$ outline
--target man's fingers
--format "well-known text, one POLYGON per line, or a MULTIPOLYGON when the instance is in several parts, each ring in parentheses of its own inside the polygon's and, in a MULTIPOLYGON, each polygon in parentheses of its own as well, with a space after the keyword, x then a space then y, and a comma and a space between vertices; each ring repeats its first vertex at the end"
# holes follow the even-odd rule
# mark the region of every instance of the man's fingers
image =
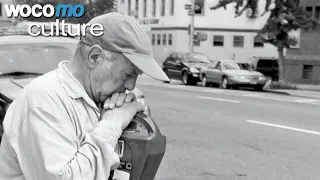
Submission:
POLYGON ((103 106, 104 109, 108 109, 109 107, 110 99, 111 101, 110 97, 106 99, 103 106))
POLYGON ((136 110, 136 112, 144 111, 145 107, 144 106, 141 102, 137 101, 132 102, 135 104, 133 104, 136 110))
POLYGON ((135 94, 131 93, 130 93, 128 94, 127 94, 125 102, 127 103, 132 101, 136 100, 136 98, 135 94))
POLYGON ((116 92, 112 94, 111 97, 107 98, 105 102, 104 103, 104 109, 114 109, 115 107, 119 107, 123 105, 125 101, 127 103, 128 103, 133 101, 137 99, 136 98, 135 94, 131 93, 128 94, 124 93, 120 93, 116 92))
POLYGON ((113 93, 111 99, 110 103, 109 104, 109 108, 112 109, 115 107, 115 104, 119 96, 119 93, 117 92, 115 93, 113 93))
POLYGON ((126 99, 127 95, 126 93, 121 93, 118 98, 116 102, 116 106, 120 107, 121 106, 122 106, 126 99))
POLYGON ((128 103, 125 103, 122 107, 126 108, 127 110, 131 111, 135 114, 138 112, 142 111, 146 110, 145 109, 144 105, 140 102, 136 100, 128 103))

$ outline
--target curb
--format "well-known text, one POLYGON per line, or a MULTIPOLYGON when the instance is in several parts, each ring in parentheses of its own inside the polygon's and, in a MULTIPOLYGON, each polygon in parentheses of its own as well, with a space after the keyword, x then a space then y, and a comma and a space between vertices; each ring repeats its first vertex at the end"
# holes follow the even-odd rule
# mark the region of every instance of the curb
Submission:
POLYGON ((301 95, 296 95, 291 93, 285 92, 281 92, 274 90, 264 90, 264 92, 272 93, 274 94, 278 94, 297 97, 303 98, 307 98, 320 99, 320 97, 311 96, 301 95))
POLYGON ((263 91, 269 93, 278 94, 291 96, 293 95, 287 92, 282 92, 274 90, 265 90, 263 91))

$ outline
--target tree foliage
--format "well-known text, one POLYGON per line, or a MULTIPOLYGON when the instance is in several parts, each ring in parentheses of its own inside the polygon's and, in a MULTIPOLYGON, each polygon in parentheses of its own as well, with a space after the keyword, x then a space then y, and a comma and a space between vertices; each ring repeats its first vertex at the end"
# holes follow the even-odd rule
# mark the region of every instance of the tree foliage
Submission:
POLYGON ((266 42, 271 44, 277 47, 279 54, 279 81, 285 81, 284 72, 284 49, 296 45, 298 41, 295 37, 290 35, 292 31, 293 32, 300 29, 308 30, 313 29, 319 27, 319 21, 312 17, 312 15, 304 10, 300 5, 300 0, 265 0, 265 5, 264 10, 262 14, 258 14, 258 0, 220 0, 218 4, 210 9, 215 10, 221 8, 226 9, 228 4, 235 3, 235 17, 241 16, 245 10, 249 10, 252 12, 250 18, 256 18, 260 16, 263 16, 270 12, 270 15, 266 23, 263 27, 258 33, 258 36, 262 38, 266 42))
MULTIPOLYGON (((91 19, 94 17, 110 12, 114 10, 114 0, 89 0, 88 3, 84 3, 85 11, 84 15, 80 18, 58 18, 61 20, 65 20, 66 22, 73 23, 86 23, 91 19)), ((58 5, 59 4, 70 4, 75 5, 81 3, 81 0, 18 0, 18 4, 27 4, 31 6, 35 4, 45 5, 46 4, 50 4, 54 6, 58 5)), ((50 18, 44 17, 37 18, 33 17, 29 17, 27 18, 20 18, 22 19, 32 21, 39 21, 41 22, 54 21, 57 19, 54 17, 50 18)))
POLYGON ((272 3, 272 0, 266 0, 264 11, 261 15, 258 14, 258 0, 220 0, 218 4, 210 9, 214 10, 222 7, 226 9, 228 4, 235 3, 235 11, 236 17, 241 16, 245 10, 251 10, 251 18, 256 18, 260 16, 263 16, 268 12, 271 12, 267 22, 264 26, 259 32, 259 36, 263 37, 266 42, 270 43, 279 48, 288 48, 292 45, 294 45, 298 42, 290 36, 289 37, 290 32, 300 29, 304 29, 307 30, 316 28, 319 26, 319 22, 313 18, 311 14, 303 10, 300 6, 300 0, 274 0, 272 3), (275 7, 271 8, 272 4, 275 7))

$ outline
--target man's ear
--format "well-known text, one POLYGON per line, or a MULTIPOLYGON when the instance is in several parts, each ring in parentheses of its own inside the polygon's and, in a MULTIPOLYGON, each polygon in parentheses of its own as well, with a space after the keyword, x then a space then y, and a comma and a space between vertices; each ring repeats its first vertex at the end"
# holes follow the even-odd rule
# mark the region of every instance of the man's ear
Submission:
POLYGON ((89 49, 88 54, 88 63, 90 68, 95 68, 98 63, 102 60, 103 60, 103 49, 98 45, 94 45, 89 49))

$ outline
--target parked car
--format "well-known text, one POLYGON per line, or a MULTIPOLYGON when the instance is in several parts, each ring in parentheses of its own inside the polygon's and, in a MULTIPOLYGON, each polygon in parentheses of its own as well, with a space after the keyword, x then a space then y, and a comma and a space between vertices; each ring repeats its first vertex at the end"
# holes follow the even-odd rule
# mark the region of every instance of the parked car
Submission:
POLYGON ((210 61, 208 57, 201 53, 189 53, 173 52, 167 57, 163 63, 163 70, 171 80, 172 79, 182 80, 183 83, 187 85, 195 85, 200 81, 199 77, 200 69, 209 65, 210 61))
POLYGON ((274 81, 278 81, 279 75, 279 70, 278 59, 274 58, 254 57, 250 59, 249 62, 252 66, 254 70, 260 72, 274 81))
POLYGON ((200 78, 203 86, 208 86, 211 84, 217 84, 221 86, 222 88, 227 89, 233 87, 237 88, 240 87, 252 87, 256 90, 257 90, 261 91, 266 83, 268 79, 261 73, 254 71, 250 71, 241 69, 239 65, 233 60, 221 60, 212 63, 207 67, 201 69, 200 74, 200 78))
MULTIPOLYGON (((41 75, 57 68, 59 62, 70 59, 75 51, 78 41, 77 39, 65 37, 32 37, 28 35, 9 35, 5 36, 0 36, 0 113, 0 141, 2 138, 2 123, 7 109, 15 98, 27 84, 37 77, 41 75)), ((139 89, 135 88, 132 92, 136 95, 137 99, 145 105, 145 113, 150 116, 150 109, 143 94, 139 89)))

